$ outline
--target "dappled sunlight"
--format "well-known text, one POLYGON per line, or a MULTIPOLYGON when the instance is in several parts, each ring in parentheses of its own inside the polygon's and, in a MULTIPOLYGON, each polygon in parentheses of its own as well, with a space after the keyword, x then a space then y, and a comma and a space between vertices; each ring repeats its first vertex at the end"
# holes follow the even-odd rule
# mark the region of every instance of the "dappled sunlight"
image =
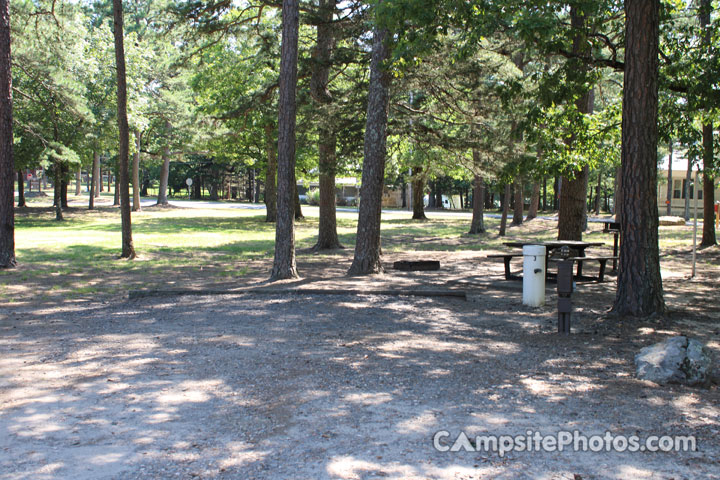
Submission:
POLYGON ((616 478, 639 479, 648 479, 657 478, 656 472, 650 469, 644 468, 634 465, 620 465, 616 467, 611 468, 616 478))
POLYGON ((384 478, 397 478, 410 479, 419 478, 420 475, 417 469, 408 465, 395 464, 385 465, 381 463, 368 461, 357 458, 353 456, 348 455, 330 459, 327 466, 327 473, 335 478, 346 480, 359 480, 365 478, 369 475, 373 475, 380 476, 384 478))
POLYGON ((343 400, 350 403, 366 406, 371 406, 389 402, 393 399, 392 395, 384 392, 379 392, 377 393, 356 393, 343 396, 343 400))
MULTIPOLYGON (((622 432, 649 430, 660 432, 682 423, 710 435, 719 415, 713 392, 658 390, 632 378, 632 345, 611 337, 579 335, 556 337, 551 309, 527 310, 507 298, 490 299, 480 304, 461 300, 379 296, 279 294, 144 299, 67 314, 58 308, 26 318, 14 313, 0 321, 0 328, 12 334, 1 339, 0 374, 0 450, 13 460, 25 456, 23 441, 44 443, 42 463, 62 463, 53 476, 69 478, 83 467, 96 472, 106 469, 121 479, 123 470, 145 473, 147 478, 163 478, 163 465, 173 464, 183 478, 229 476, 235 478, 342 478, 451 479, 503 475, 509 478, 534 464, 540 454, 513 455, 511 461, 489 453, 438 454, 432 447, 432 435, 439 430, 505 434, 537 429, 555 431, 562 426, 595 432, 610 428, 622 432), (637 419, 637 410, 647 409, 653 413, 637 419), (291 467, 302 458, 300 469, 291 467)), ((541 463, 555 473, 562 465, 585 465, 573 456, 542 456, 541 463)), ((635 333, 635 339, 671 334, 671 326, 635 333)), ((647 471, 666 472, 663 459, 647 471)), ((544 468, 533 467, 537 478, 545 474, 544 468)))
POLYGON ((243 442, 232 441, 234 442, 228 442, 224 447, 223 458, 219 460, 218 465, 223 469, 242 467, 247 464, 257 462, 268 456, 269 452, 253 448, 253 445, 243 442))
POLYGON ((11 432, 21 437, 30 437, 41 438, 49 433, 61 431, 65 428, 63 425, 54 422, 54 415, 46 413, 35 413, 36 409, 27 409, 21 420, 14 426, 10 428, 11 432))

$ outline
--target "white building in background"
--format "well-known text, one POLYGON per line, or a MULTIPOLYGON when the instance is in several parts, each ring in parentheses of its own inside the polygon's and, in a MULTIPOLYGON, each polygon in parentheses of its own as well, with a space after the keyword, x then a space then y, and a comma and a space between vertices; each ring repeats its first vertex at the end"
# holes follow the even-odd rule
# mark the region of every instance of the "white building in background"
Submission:
MULTIPOLYGON (((673 156, 672 167, 672 188, 671 211, 673 215, 682 217, 685 213, 686 193, 688 162, 684 151, 675 152, 673 156)), ((658 192, 657 194, 659 215, 666 215, 667 209, 668 165, 668 154, 658 166, 658 192)), ((702 187, 703 177, 701 172, 699 179, 700 187, 696 189, 694 185, 697 170, 697 166, 693 166, 692 174, 687 196, 690 200, 689 205, 690 205, 689 214, 693 217, 695 197, 697 192, 698 216, 702 219, 703 213, 703 191, 702 187)), ((720 201, 720 188, 718 188, 718 179, 716 179, 715 202, 720 201)))

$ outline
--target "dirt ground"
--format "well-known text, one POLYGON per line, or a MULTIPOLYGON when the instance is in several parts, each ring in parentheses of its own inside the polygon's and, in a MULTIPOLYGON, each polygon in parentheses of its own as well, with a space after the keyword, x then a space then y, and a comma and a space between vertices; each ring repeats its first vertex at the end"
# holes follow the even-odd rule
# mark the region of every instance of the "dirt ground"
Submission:
MULTIPOLYGON (((521 305, 521 283, 502 281, 502 265, 482 260, 487 252, 421 253, 422 259, 441 259, 441 272, 389 272, 384 276, 360 279, 343 277, 352 252, 339 252, 331 257, 300 256, 300 269, 305 279, 271 288, 333 289, 336 294, 243 292, 270 288, 262 274, 248 277, 243 285, 216 285, 232 295, 170 296, 47 305, 6 305, 0 312, 0 479, 164 479, 168 478, 297 479, 665 478, 720 478, 720 393, 717 384, 707 389, 656 385, 634 379, 634 355, 644 346, 679 333, 699 338, 720 358, 720 311, 717 307, 717 267, 705 262, 698 280, 688 281, 683 251, 664 260, 668 316, 636 320, 615 318, 607 313, 614 296, 613 277, 605 284, 580 284, 576 293, 573 335, 557 336, 554 286, 547 286, 548 305, 534 310, 521 305), (585 435, 695 435, 697 452, 508 452, 438 452, 433 446, 434 433, 445 430, 451 435, 526 435, 529 430, 546 435, 576 430, 585 435), (382 289, 419 289, 467 292, 468 298, 405 296, 371 294, 382 289), (361 291, 367 295, 340 294, 343 289, 361 291)), ((390 255, 387 261, 418 258, 416 253, 390 255)), ((269 272, 263 260, 251 270, 269 272)))

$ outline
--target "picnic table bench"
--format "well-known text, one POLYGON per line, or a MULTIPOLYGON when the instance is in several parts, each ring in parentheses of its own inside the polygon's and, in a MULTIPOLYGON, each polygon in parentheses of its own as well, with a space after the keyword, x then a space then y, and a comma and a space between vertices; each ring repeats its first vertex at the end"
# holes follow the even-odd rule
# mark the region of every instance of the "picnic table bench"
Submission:
POLYGON ((578 280, 595 279, 595 277, 587 277, 582 275, 583 262, 594 261, 599 262, 599 273, 596 279, 598 283, 602 283, 604 280, 604 275, 606 268, 606 263, 610 260, 616 261, 619 258, 616 256, 586 256, 582 257, 570 257, 566 259, 577 263, 577 272, 574 278, 578 280))

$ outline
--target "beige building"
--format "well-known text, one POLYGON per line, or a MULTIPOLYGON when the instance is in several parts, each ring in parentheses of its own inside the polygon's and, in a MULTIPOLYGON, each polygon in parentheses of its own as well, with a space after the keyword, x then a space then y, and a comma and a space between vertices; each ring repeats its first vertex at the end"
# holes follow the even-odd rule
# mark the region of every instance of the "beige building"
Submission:
MULTIPOLYGON (((688 164, 686 158, 677 153, 673 156, 672 169, 672 180, 671 209, 672 215, 683 217, 685 212, 687 173, 688 164)), ((660 215, 666 215, 667 209, 668 167, 668 158, 666 157, 658 169, 658 207, 660 215)), ((690 183, 687 196, 690 200, 689 205, 690 206, 689 213, 692 218, 693 215, 696 190, 693 185, 695 179, 697 167, 693 167, 692 180, 690 183)), ((698 216, 702 219, 703 213, 703 192, 702 187, 703 177, 700 173, 699 178, 700 187, 697 191, 697 202, 698 216)), ((720 187, 716 184, 715 197, 716 204, 720 199, 720 187)))

